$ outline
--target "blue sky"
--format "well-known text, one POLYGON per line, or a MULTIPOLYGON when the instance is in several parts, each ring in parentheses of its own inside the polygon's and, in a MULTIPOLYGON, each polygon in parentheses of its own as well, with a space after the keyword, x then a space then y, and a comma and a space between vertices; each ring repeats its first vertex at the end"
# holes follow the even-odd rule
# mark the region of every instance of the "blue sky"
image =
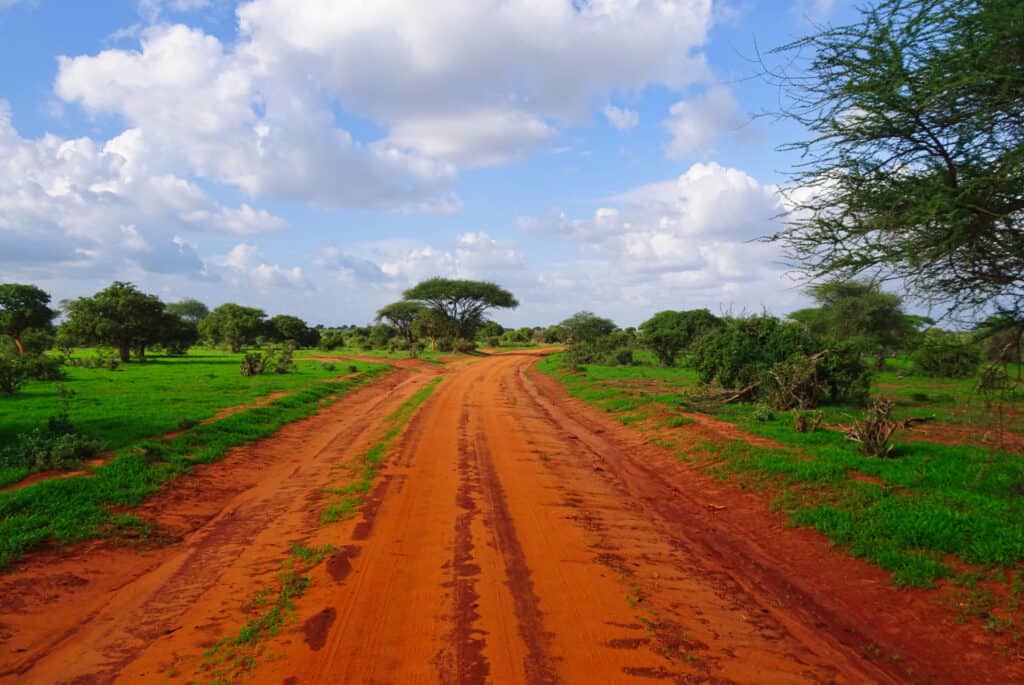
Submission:
POLYGON ((776 248, 753 240, 778 228, 779 185, 792 161, 775 148, 801 135, 791 124, 752 115, 778 108, 778 92, 756 76, 755 56, 812 30, 815 22, 843 22, 854 12, 844 0, 731 0, 476 0, 315 2, 302 0, 123 0, 92 4, 57 0, 0 0, 0 272, 0 281, 36 282, 60 299, 92 293, 115 279, 129 280, 169 301, 191 296, 213 305, 234 301, 327 324, 363 323, 419 279, 435 275, 495 280, 518 294, 522 307, 495 317, 505 325, 548 324, 585 308, 633 326, 660 309, 762 310, 781 314, 806 304, 776 248))

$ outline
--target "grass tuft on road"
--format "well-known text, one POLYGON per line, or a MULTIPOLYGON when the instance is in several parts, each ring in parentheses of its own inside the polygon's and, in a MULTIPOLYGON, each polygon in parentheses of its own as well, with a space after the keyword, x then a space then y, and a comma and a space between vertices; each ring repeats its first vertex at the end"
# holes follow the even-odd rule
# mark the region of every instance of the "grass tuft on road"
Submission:
POLYGON ((377 443, 373 445, 355 466, 357 480, 342 487, 326 490, 329 497, 327 507, 321 512, 320 523, 324 525, 347 519, 356 514, 364 502, 378 473, 379 466, 386 457, 396 439, 419 406, 429 398, 439 383, 443 380, 443 375, 433 379, 384 419, 383 426, 387 427, 386 432, 377 443))

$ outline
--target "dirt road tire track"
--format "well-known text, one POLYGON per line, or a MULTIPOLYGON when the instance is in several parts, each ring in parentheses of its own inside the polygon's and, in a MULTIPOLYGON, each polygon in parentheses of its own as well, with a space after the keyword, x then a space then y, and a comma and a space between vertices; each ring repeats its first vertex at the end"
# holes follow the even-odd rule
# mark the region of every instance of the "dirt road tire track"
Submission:
POLYGON ((161 649, 167 636, 206 643, 228 629, 255 582, 273 576, 289 545, 316 529, 316 502, 341 462, 366 450, 381 419, 430 379, 426 375, 395 372, 371 386, 353 392, 314 416, 287 426, 271 438, 234 450, 218 463, 202 467, 172 483, 135 512, 155 522, 162 535, 180 539, 181 543, 140 553, 129 548, 98 545, 65 556, 51 553, 37 554, 0 579, 0 620, 10 637, 0 642, 0 682, 108 682, 118 673, 150 678, 173 661, 161 649))
POLYGON ((247 678, 259 683, 496 683, 927 683, 1024 682, 1021 665, 987 651, 977 635, 920 592, 894 590, 883 572, 832 550, 818 534, 789 528, 757 498, 701 475, 632 431, 568 397, 560 386, 532 369, 536 354, 501 354, 448 366, 445 378, 407 423, 357 518, 324 527, 318 525, 322 488, 338 476, 338 463, 355 459, 379 439, 385 418, 440 371, 433 368, 395 374, 175 484, 143 508, 182 541, 143 557, 130 550, 100 547, 32 558, 15 573, 0 577, 0 682, 187 682, 188 674, 208 644, 237 630, 245 617, 240 608, 259 585, 274 575, 291 542, 334 545, 338 551, 310 572, 312 583, 297 605, 295 620, 262 648, 266 657, 247 678), (707 502, 726 503, 726 508, 709 512, 707 502))

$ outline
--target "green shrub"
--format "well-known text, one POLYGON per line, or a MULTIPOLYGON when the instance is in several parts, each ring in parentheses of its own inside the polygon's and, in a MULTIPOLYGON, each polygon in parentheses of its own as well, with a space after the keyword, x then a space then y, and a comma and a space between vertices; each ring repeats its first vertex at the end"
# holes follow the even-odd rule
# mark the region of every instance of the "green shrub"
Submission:
POLYGON ((25 365, 29 378, 42 381, 54 381, 63 380, 66 376, 62 368, 62 360, 58 358, 45 355, 28 355, 21 360, 25 365))
POLYGON ((966 378, 975 375, 982 360, 982 350, 970 336, 966 334, 945 331, 934 328, 925 332, 919 348, 912 353, 911 358, 916 373, 927 376, 957 378, 966 378))
POLYGON ((611 351, 606 355, 605 360, 607 364, 617 366, 630 366, 635 365, 634 349, 627 347, 621 347, 611 351))
POLYGON ((19 436, 13 445, 0 452, 0 467, 26 467, 34 471, 75 468, 82 460, 95 456, 103 446, 98 442, 76 433, 53 434, 40 427, 19 436))
POLYGON ((246 352, 241 360, 240 367, 241 375, 248 377, 258 375, 262 375, 266 371, 268 364, 268 359, 260 352, 246 352))
POLYGON ((294 343, 289 341, 279 349, 272 345, 267 345, 262 352, 247 352, 242 359, 240 366, 242 375, 247 377, 267 373, 285 374, 294 372, 296 368, 293 357, 295 347, 294 343))
POLYGON ((96 350, 93 355, 80 357, 69 357, 66 362, 68 366, 79 367, 89 369, 99 369, 104 368, 111 371, 117 370, 121 362, 118 353, 114 350, 101 348, 96 350))
POLYGON ((0 354, 0 393, 12 395, 18 391, 28 381, 29 377, 28 371, 21 358, 12 355, 0 354))
POLYGON ((453 341, 453 347, 454 351, 462 353, 468 353, 472 352, 476 349, 476 345, 475 341, 461 338, 458 338, 453 341))
POLYGON ((757 421, 762 422, 770 422, 775 419, 775 415, 771 407, 766 403, 760 402, 755 405, 751 416, 757 421))
POLYGON ((764 374, 779 362, 785 362, 798 355, 809 355, 820 351, 825 346, 803 326, 797 323, 785 322, 767 315, 728 319, 724 326, 698 339, 692 349, 692 361, 702 381, 706 383, 717 381, 724 389, 743 388, 761 380, 764 374))
POLYGON ((764 315, 727 320, 725 326, 699 339, 693 349, 693 362, 704 383, 715 381, 725 389, 747 389, 777 410, 804 409, 830 403, 866 403, 870 388, 870 369, 865 365, 856 349, 847 344, 830 344, 812 334, 801 324, 781 321, 773 317, 764 315))
POLYGON ((321 333, 319 344, 320 349, 326 351, 330 351, 345 345, 345 337, 343 331, 333 330, 326 330, 321 333))
POLYGON ((18 391, 29 380, 53 381, 62 380, 65 376, 62 367, 61 359, 44 355, 28 354, 22 356, 0 352, 0 393, 11 395, 18 391))

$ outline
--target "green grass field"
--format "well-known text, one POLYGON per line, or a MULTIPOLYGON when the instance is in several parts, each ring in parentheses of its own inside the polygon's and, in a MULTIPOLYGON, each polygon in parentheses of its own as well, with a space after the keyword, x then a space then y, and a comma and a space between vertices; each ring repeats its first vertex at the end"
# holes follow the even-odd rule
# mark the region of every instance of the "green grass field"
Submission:
MULTIPOLYGON (((297 361, 295 373, 243 377, 238 369, 243 355, 205 349, 195 349, 183 357, 150 356, 144 364, 128 363, 115 370, 64 367, 68 379, 63 384, 75 394, 70 403, 71 419, 84 434, 102 441, 113 451, 142 439, 174 431, 183 423, 206 420, 225 408, 249 404, 272 393, 297 391, 349 373, 349 364, 361 371, 373 366, 365 362, 335 362, 333 368, 320 361, 297 361)), ((0 396, 0 443, 7 443, 21 433, 46 424, 48 418, 59 411, 61 403, 56 383, 33 381, 13 396, 0 396)), ((299 351, 297 358, 308 356, 299 351)))
MULTIPOLYGON (((793 524, 815 527, 838 545, 891 571, 895 583, 926 587, 942 576, 961 575, 964 567, 981 568, 997 579, 1018 571, 1024 558, 1024 456, 981 445, 929 443, 909 431, 897 434, 895 459, 866 458, 837 429, 822 428, 812 433, 796 433, 791 415, 778 411, 768 420, 750 404, 723 405, 716 417, 781 444, 776 450, 740 441, 702 442, 677 456, 706 471, 749 487, 763 488, 774 494, 774 505, 789 513, 793 524)), ((587 366, 581 373, 568 372, 554 355, 540 362, 540 370, 563 383, 571 394, 629 424, 649 419, 659 428, 651 437, 665 447, 673 446, 672 437, 693 429, 677 412, 687 406, 685 391, 698 385, 693 369, 681 368, 587 366)), ((970 380, 921 378, 908 375, 906 365, 898 361, 876 378, 875 391, 897 399, 897 418, 933 415, 939 420, 970 425, 987 413, 970 380)), ((826 426, 847 423, 862 410, 852 407, 824 407, 826 426)), ((1021 399, 1010 408, 1019 413, 1007 426, 1014 431, 1024 430, 1020 420, 1021 399)))
MULTIPOLYGON (((20 489, 0 492, 0 568, 47 541, 63 544, 106 535, 147 533, 145 524, 131 515, 113 513, 111 507, 137 505, 156 492, 163 484, 199 464, 217 460, 230 449, 273 434, 284 425, 313 414, 317 409, 386 372, 387 365, 362 362, 340 363, 325 367, 321 361, 299 361, 297 373, 251 377, 240 376, 238 355, 203 350, 182 358, 154 358, 144 364, 129 364, 116 371, 71 368, 65 385, 75 393, 70 402, 70 419, 86 434, 104 441, 114 456, 109 462, 95 468, 92 476, 45 480, 20 489), (213 422, 196 424, 223 409, 248 404, 277 391, 289 393, 262 406, 248 408, 213 422), (173 438, 161 437, 184 426, 188 427, 173 438)), ((0 400, 0 421, 5 441, 21 431, 41 425, 60 408, 55 383, 32 383, 24 393, 0 400)), ((24 477, 23 473, 0 474, 10 479, 24 477)))

